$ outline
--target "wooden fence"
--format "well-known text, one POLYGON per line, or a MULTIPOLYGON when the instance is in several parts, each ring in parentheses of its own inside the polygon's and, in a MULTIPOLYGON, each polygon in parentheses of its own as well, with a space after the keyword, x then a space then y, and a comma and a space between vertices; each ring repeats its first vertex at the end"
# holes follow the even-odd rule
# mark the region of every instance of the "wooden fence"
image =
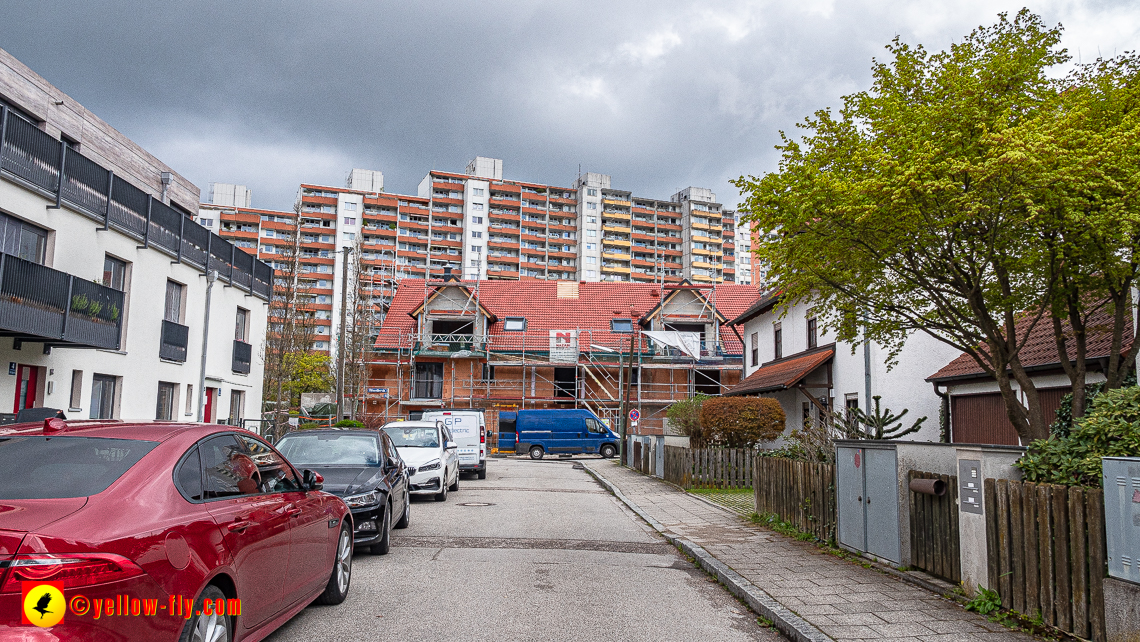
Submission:
POLYGON ((752 486, 754 450, 746 449, 714 448, 694 449, 680 447, 666 446, 663 478, 684 488, 748 488, 752 486))
POLYGON ((757 513, 774 513, 800 530, 810 533, 821 540, 830 542, 836 540, 836 503, 835 466, 830 464, 818 464, 773 457, 755 457, 754 485, 757 513))
POLYGON ((984 485, 990 586, 998 589, 1003 605, 1032 617, 1039 612, 1044 622, 1085 639, 1105 641, 1105 619, 1102 581, 1106 573, 1103 495, 1101 489, 1071 487, 1004 480, 986 479, 984 485))
POLYGON ((956 583, 961 582, 961 560, 959 544, 959 522, 957 477, 912 470, 908 474, 908 481, 915 479, 940 479, 947 484, 947 493, 941 497, 909 491, 911 566, 956 583))

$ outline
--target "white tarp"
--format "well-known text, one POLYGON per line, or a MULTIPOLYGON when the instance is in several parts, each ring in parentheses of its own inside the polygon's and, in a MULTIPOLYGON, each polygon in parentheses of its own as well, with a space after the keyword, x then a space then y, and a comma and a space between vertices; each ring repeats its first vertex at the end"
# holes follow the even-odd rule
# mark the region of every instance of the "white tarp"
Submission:
POLYGON ((660 344, 676 348, 685 354, 695 359, 700 359, 701 349, 700 334, 695 332, 661 331, 646 331, 642 333, 660 344))

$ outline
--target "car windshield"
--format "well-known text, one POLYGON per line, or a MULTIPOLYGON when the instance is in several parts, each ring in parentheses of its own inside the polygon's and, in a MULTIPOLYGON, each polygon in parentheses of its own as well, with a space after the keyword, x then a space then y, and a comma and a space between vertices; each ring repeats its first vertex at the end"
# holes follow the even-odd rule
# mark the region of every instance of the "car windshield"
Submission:
POLYGON ((368 435, 344 435, 320 433, 308 435, 290 435, 283 438, 277 443, 277 448, 282 455, 297 467, 310 466, 335 465, 373 466, 380 465, 379 438, 368 435))
POLYGON ((101 493, 155 447, 159 442, 140 440, 61 436, 57 437, 20 436, 0 438, 0 499, 50 499, 83 497, 101 493))
POLYGON ((439 448, 439 433, 436 427, 413 427, 389 426, 384 428, 396 447, 439 448))

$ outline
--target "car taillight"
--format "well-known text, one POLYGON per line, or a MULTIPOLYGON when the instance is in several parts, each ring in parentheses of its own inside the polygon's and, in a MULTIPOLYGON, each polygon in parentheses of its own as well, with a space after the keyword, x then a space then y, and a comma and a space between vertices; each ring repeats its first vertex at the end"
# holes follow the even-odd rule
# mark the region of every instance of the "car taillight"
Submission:
POLYGON ((65 588, 81 587, 101 584, 143 575, 144 571, 132 561, 122 556, 104 553, 90 553, 86 554, 40 554, 18 555, 9 563, 9 569, 0 588, 0 593, 20 592, 20 581, 46 582, 62 582, 65 588))
POLYGON ((485 443, 486 441, 485 431, 486 431, 485 427, 481 427, 480 430, 480 443, 485 443))
POLYGON ((515 443, 518 444, 519 442, 519 437, 517 432, 515 432, 515 443))

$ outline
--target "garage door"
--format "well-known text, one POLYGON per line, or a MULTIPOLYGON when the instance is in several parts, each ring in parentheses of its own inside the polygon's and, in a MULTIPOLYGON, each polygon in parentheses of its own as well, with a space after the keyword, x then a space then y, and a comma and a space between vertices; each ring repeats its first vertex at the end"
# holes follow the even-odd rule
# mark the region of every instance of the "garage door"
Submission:
MULTIPOLYGON (((1002 445, 1021 445, 1017 434, 1008 417, 1004 401, 1000 393, 972 395, 956 395, 952 397, 951 417, 952 421, 952 442, 957 443, 997 444, 1002 445)), ((1069 392, 1070 388, 1052 388, 1038 391, 1047 424, 1053 422, 1062 397, 1069 392)))

